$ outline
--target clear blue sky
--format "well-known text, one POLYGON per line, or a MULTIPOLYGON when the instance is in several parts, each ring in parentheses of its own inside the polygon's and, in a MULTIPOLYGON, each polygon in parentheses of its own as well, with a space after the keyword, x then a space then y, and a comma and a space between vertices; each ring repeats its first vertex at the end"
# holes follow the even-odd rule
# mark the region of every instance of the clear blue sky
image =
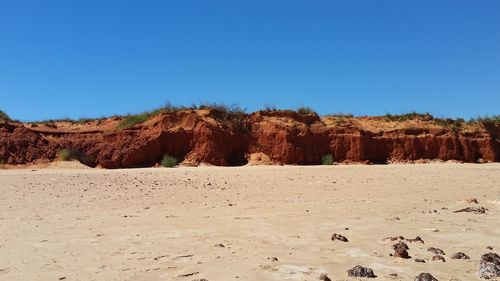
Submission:
POLYGON ((363 115, 425 111, 441 116, 466 118, 500 113, 500 1, 496 0, 390 0, 297 1, 291 0, 164 1, 94 0, 1 0, 0 5, 0 108, 15 119, 30 120, 70 117, 95 117, 138 112, 160 106, 167 100, 174 104, 189 105, 194 102, 209 102, 237 103, 253 112, 267 103, 286 109, 308 104, 322 114, 341 112, 363 115))

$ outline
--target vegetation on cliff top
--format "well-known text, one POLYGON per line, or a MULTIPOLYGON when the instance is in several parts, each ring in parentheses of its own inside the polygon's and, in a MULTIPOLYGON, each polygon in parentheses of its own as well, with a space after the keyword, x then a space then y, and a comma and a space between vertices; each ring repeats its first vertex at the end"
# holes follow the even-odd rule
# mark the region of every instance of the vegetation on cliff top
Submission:
POLYGON ((274 112, 293 113, 297 113, 301 115, 318 115, 316 111, 312 108, 308 106, 301 106, 295 109, 280 109, 275 106, 277 105, 268 104, 264 104, 264 109, 260 110, 260 112, 269 113, 274 112))
POLYGON ((400 115, 387 114, 383 116, 386 121, 395 122, 403 122, 411 120, 415 120, 426 121, 431 122, 439 126, 450 128, 451 130, 456 131, 460 130, 463 125, 468 124, 483 124, 483 125, 491 123, 496 124, 500 123, 500 115, 484 116, 476 118, 472 118, 467 121, 462 118, 441 118, 435 117, 431 114, 427 112, 425 113, 409 112, 411 113, 399 114, 400 115))
POLYGON ((297 108, 296 112, 302 115, 317 114, 311 107, 305 106, 300 106, 302 107, 297 108))
MULTIPOLYGON (((242 121, 247 113, 247 109, 243 108, 236 104, 228 105, 221 103, 209 102, 197 104, 193 104, 190 106, 176 106, 168 102, 163 106, 150 111, 146 111, 138 114, 133 114, 114 116, 122 119, 117 126, 118 130, 125 129, 144 122, 153 117, 159 115, 184 111, 199 110, 211 110, 210 114, 216 119, 223 121, 231 120, 232 121, 242 121)), ((403 122, 413 120, 417 120, 431 122, 439 126, 447 127, 456 130, 460 129, 464 124, 485 124, 492 123, 496 124, 500 123, 500 115, 483 116, 466 120, 462 118, 438 118, 429 113, 419 113, 414 111, 409 113, 397 114, 386 114, 382 116, 382 120, 389 122, 403 122)), ((302 106, 295 109, 279 109, 274 105, 266 104, 260 112, 272 112, 295 113, 302 115, 318 115, 316 111, 312 108, 307 106, 302 106)), ((29 122, 34 125, 58 122, 83 123, 104 119, 105 117, 100 118, 90 118, 47 120, 35 122, 29 122)), ((326 114, 325 117, 333 117, 339 119, 357 118, 351 114, 341 113, 336 114, 326 114)), ((6 113, 0 110, 0 120, 12 121, 6 113)))
POLYGON ((117 127, 117 129, 123 129, 128 128, 137 124, 138 124, 142 123, 146 121, 152 116, 150 112, 146 112, 144 113, 133 115, 128 115, 123 118, 120 122, 117 127))
POLYGON ((9 121, 11 120, 9 116, 4 112, 1 110, 0 111, 0 120, 4 120, 9 121))
POLYGON ((116 129, 123 129, 128 128, 134 125, 142 123, 155 116, 161 114, 171 113, 190 110, 212 110, 215 118, 221 120, 235 119, 242 118, 246 112, 246 108, 243 108, 235 104, 231 105, 227 105, 220 103, 202 103, 198 105, 194 104, 190 107, 180 106, 175 106, 167 102, 164 106, 151 111, 147 111, 139 114, 132 114, 126 115, 118 125, 116 129))

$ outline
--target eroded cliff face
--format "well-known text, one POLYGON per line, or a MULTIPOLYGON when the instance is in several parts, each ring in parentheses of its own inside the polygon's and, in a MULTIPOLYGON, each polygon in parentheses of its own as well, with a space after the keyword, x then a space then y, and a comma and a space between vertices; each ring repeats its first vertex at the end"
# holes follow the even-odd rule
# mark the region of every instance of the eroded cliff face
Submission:
POLYGON ((68 148, 80 152, 86 165, 108 168, 146 167, 156 165, 165 154, 173 155, 187 164, 196 165, 202 163, 224 166, 243 165, 254 155, 264 155, 272 164, 320 164, 322 155, 331 154, 337 162, 379 163, 412 161, 421 159, 438 160, 455 160, 467 162, 489 161, 497 163, 500 159, 500 124, 478 124, 456 130, 436 125, 431 121, 413 120, 402 122, 389 122, 379 117, 367 117, 345 118, 329 117, 321 118, 316 115, 303 115, 293 112, 278 111, 272 112, 258 112, 246 115, 224 116, 213 110, 188 110, 158 115, 143 123, 121 130, 116 129, 120 118, 116 117, 79 124, 67 122, 59 122, 34 126, 29 124, 0 122, 0 159, 6 164, 22 164, 55 160, 60 149, 68 148))

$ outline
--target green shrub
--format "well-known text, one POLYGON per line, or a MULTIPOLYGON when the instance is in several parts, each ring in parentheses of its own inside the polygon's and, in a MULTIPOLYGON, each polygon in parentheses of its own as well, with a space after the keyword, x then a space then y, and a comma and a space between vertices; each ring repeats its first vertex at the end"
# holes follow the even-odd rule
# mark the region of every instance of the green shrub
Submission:
POLYGON ((333 156, 330 154, 327 154, 323 155, 321 159, 322 165, 333 165, 334 161, 333 156))
POLYGON ((177 163, 177 162, 176 158, 170 155, 166 154, 165 154, 161 162, 161 165, 164 167, 170 167, 168 168, 174 167, 177 163))
POLYGON ((491 116, 485 115, 487 116, 481 116, 477 118, 472 118, 467 122, 470 123, 492 123, 496 124, 500 123, 500 115, 495 115, 491 116))
POLYGON ((198 109, 211 109, 225 113, 228 115, 244 115, 247 109, 241 107, 237 104, 228 105, 221 103, 216 103, 214 102, 210 103, 204 102, 206 103, 201 103, 198 107, 198 109))
POLYGON ((273 112, 278 110, 276 105, 267 103, 264 106, 264 110, 262 111, 269 112, 273 112))
POLYGON ((465 120, 461 118, 454 119, 448 118, 434 118, 433 121, 436 125, 449 128, 454 131, 458 132, 461 129, 465 122, 465 120))
POLYGON ((123 129, 131 127, 137 124, 138 124, 142 123, 146 121, 150 118, 150 114, 148 113, 143 113, 139 114, 133 115, 128 115, 123 118, 120 122, 117 127, 117 129, 123 129))
POLYGON ((77 160, 81 163, 85 165, 93 167, 95 164, 96 159, 91 155, 88 155, 78 150, 66 148, 60 150, 58 154, 61 161, 66 161, 77 160))
POLYGON ((303 106, 298 108, 297 108, 296 112, 300 114, 301 115, 317 114, 316 113, 311 107, 307 107, 303 106))
POLYGON ((171 113, 187 110, 197 109, 197 106, 193 104, 191 107, 181 106, 175 106, 171 104, 171 103, 167 101, 164 106, 151 111, 152 112, 146 112, 151 116, 153 116, 164 113, 171 113))
POLYGON ((74 151, 70 150, 72 149, 65 148, 59 151, 59 159, 62 161, 69 161, 74 159, 75 155, 74 151))
POLYGON ((324 116, 328 117, 332 117, 341 119, 348 118, 353 118, 354 116, 353 114, 345 113, 335 113, 333 114, 328 114, 324 116))
POLYGON ((10 121, 11 120, 9 116, 4 112, 0 110, 0 120, 10 121))
POLYGON ((433 120, 434 118, 431 114, 427 112, 425 113, 418 113, 414 111, 413 112, 401 114, 397 114, 393 115, 394 114, 388 114, 384 115, 385 121, 401 122, 411 120, 422 120, 426 121, 433 120))
POLYGON ((96 118, 88 118, 82 117, 84 118, 80 118, 76 120, 71 120, 72 123, 78 123, 80 124, 89 122, 97 120, 96 118))
POLYGON ((225 121, 230 120, 234 122, 239 128, 243 128, 243 121, 245 113, 247 109, 243 108, 236 104, 230 105, 229 106, 221 103, 203 103, 198 106, 198 109, 202 110, 207 109, 213 111, 211 117, 220 121, 225 121))

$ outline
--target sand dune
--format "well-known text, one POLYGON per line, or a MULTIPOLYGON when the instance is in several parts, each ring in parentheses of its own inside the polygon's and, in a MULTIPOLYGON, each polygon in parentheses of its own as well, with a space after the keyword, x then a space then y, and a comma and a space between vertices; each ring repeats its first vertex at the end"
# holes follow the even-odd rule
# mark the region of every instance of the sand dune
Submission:
POLYGON ((264 166, 231 168, 207 167, 167 169, 161 168, 122 170, 81 169, 0 170, 0 280, 185 280, 206 279, 210 281, 233 280, 318 280, 320 273, 326 273, 333 280, 356 280, 347 276, 346 270, 358 264, 372 269, 379 280, 413 280, 420 272, 429 272, 439 280, 478 280, 479 258, 491 246, 494 252, 500 252, 500 164, 446 164, 362 166, 264 166), (391 257, 393 243, 383 238, 401 235, 408 238, 421 237, 426 243, 408 242, 410 259, 391 257), (458 213, 454 211, 471 206, 488 208, 487 214, 458 213), (433 253, 426 251, 430 247, 442 248, 446 262, 432 261, 433 253), (329 239, 334 232, 348 237, 348 243, 329 239), (470 256, 469 260, 450 259, 455 252, 463 252, 470 256), (466 202, 467 198, 477 198, 478 204, 466 202), (426 263, 417 263, 414 259, 423 259, 426 263))

